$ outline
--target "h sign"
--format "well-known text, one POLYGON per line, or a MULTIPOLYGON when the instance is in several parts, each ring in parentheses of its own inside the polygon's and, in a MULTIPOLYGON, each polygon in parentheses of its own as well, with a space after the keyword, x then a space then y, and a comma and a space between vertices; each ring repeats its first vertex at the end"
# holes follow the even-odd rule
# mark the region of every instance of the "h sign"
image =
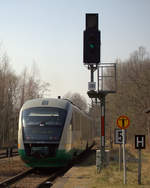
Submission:
POLYGON ((145 149, 145 135, 135 135, 135 149, 145 149))

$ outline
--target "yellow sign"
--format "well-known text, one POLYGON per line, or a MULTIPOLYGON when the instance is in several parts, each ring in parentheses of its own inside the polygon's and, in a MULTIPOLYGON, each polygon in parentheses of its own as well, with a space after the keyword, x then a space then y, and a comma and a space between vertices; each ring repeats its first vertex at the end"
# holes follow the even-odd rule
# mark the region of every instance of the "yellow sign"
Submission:
POLYGON ((117 126, 122 129, 127 129, 129 127, 130 123, 129 118, 126 116, 123 115, 121 116, 117 119, 117 126))

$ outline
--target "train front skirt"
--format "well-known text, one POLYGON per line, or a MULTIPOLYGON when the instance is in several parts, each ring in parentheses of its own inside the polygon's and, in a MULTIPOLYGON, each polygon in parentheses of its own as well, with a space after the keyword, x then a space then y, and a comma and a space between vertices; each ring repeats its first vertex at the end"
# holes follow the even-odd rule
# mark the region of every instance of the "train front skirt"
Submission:
POLYGON ((33 167, 61 167, 65 166, 71 161, 73 157, 76 152, 75 150, 66 151, 64 150, 58 150, 56 151, 56 155, 52 157, 33 156, 27 156, 25 152, 25 150, 23 150, 19 149, 18 151, 20 155, 22 160, 28 165, 26 166, 33 167))

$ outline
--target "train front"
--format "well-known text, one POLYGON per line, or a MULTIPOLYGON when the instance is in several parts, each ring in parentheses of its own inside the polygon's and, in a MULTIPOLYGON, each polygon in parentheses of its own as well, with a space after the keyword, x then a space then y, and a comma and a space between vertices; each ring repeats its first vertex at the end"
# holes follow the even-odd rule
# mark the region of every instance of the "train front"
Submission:
POLYGON ((28 166, 35 167, 56 167, 65 166, 68 160, 66 156, 65 151, 61 150, 58 149, 65 122, 65 121, 67 114, 67 110, 62 108, 49 106, 43 105, 44 106, 29 107, 22 110, 20 116, 21 116, 19 121, 20 121, 21 126, 19 127, 18 142, 18 150, 20 155, 22 159, 28 166))

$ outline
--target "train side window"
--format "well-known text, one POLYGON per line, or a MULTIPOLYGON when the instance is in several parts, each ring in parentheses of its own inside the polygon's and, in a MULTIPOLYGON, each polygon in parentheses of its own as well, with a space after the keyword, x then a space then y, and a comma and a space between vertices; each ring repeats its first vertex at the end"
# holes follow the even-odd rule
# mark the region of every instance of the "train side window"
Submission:
POLYGON ((81 132, 83 139, 86 139, 86 134, 88 126, 87 128, 86 123, 86 119, 83 115, 81 118, 81 126, 82 124, 81 128, 81 132))
POLYGON ((79 130, 80 120, 79 121, 79 116, 78 112, 74 113, 76 114, 76 130, 79 130))
POLYGON ((73 111, 72 118, 72 130, 75 130, 75 113, 73 111))
POLYGON ((80 130, 80 114, 76 111, 74 111, 73 114, 73 130, 77 130, 75 131, 80 130))
POLYGON ((70 124, 71 126, 71 130, 73 130, 73 116, 72 116, 70 124))
POLYGON ((77 113, 77 130, 80 130, 80 113, 77 113))

